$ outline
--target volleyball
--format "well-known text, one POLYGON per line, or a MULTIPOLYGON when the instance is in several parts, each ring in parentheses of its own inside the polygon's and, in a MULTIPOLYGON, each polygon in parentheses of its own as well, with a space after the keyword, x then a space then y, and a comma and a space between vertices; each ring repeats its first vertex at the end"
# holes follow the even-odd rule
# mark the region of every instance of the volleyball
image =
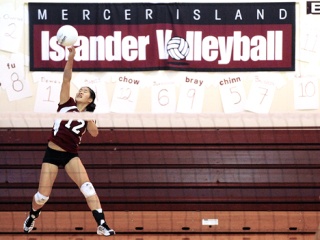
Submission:
POLYGON ((77 41, 78 37, 78 32, 75 27, 74 27, 70 25, 64 25, 59 28, 56 35, 58 44, 59 44, 66 47, 71 46, 77 41))
POLYGON ((167 51, 168 53, 173 59, 178 60, 184 59, 188 54, 190 49, 189 50, 189 45, 187 41, 183 38, 179 37, 174 37, 170 39, 167 44, 167 51))

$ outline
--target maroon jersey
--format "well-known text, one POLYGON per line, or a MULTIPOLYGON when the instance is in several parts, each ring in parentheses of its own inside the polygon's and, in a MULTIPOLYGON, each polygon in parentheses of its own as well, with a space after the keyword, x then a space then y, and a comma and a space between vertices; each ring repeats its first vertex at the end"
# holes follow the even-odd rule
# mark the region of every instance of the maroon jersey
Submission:
MULTIPOLYGON (((80 119, 76 120, 72 119, 68 120, 56 119, 52 131, 51 135, 48 139, 63 149, 68 152, 74 153, 78 152, 79 145, 81 142, 81 136, 85 133, 87 125, 87 121, 80 119)), ((65 113, 68 112, 79 112, 79 111, 73 98, 70 98, 66 103, 60 104, 58 106, 57 112, 65 113)))

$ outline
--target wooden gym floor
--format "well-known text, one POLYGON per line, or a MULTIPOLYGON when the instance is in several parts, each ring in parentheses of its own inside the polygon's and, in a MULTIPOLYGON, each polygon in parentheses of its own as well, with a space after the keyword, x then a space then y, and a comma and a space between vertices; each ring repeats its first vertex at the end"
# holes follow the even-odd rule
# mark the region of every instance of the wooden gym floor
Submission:
POLYGON ((216 235, 212 234, 208 235, 198 234, 133 234, 120 234, 107 238, 99 236, 95 234, 61 234, 57 235, 53 234, 31 234, 27 236, 23 235, 11 234, 1 234, 0 239, 9 240, 95 240, 99 239, 122 240, 313 240, 318 239, 312 234, 231 234, 233 235, 226 234, 216 235))
MULTIPOLYGON (((110 226, 116 230, 117 234, 107 239, 122 240, 320 240, 320 234, 317 236, 318 225, 320 216, 320 212, 285 212, 229 211, 214 212, 198 211, 132 211, 124 212, 106 212, 107 220, 110 226), (213 219, 217 220, 217 224, 211 225, 203 225, 203 219, 213 219)), ((96 227, 93 219, 89 211, 69 212, 65 211, 61 212, 44 211, 36 222, 36 228, 31 234, 22 234, 22 224, 28 212, 2 212, 0 216, 1 229, 0 239, 9 240, 82 240, 104 239, 106 237, 101 237, 95 234, 96 227)))

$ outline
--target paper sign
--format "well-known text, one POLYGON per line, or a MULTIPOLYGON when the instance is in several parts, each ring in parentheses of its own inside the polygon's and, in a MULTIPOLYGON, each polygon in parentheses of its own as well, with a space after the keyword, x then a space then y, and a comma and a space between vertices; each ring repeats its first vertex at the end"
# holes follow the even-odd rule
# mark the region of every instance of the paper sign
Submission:
POLYGON ((23 27, 24 21, 23 17, 24 15, 23 11, 23 7, 19 7, 18 9, 14 10, 14 2, 11 4, 0 4, 0 49, 5 51, 12 52, 17 52, 20 47, 21 41, 23 40, 23 36, 24 31, 23 27))
POLYGON ((320 30, 319 25, 314 23, 319 20, 317 19, 319 18, 310 18, 309 20, 309 17, 303 21, 300 30, 300 51, 298 51, 298 56, 299 60, 306 62, 312 62, 317 61, 319 60, 320 46, 320 30))
POLYGON ((294 81, 294 103, 295 109, 299 110, 314 109, 318 109, 319 107, 319 97, 318 80, 314 77, 303 77, 299 78, 295 78, 294 81))
POLYGON ((21 54, 11 54, 11 58, 1 57, 0 61, 1 67, 1 77, 2 75, 1 84, 2 88, 6 90, 9 101, 13 101, 23 99, 32 96, 30 88, 29 81, 25 79, 24 68, 24 56, 21 54))
POLYGON ((153 86, 152 87, 152 113, 174 113, 176 110, 176 88, 174 83, 170 83, 172 84, 157 84, 153 86))
POLYGON ((276 89, 276 84, 273 79, 267 80, 269 79, 261 79, 258 77, 256 77, 253 82, 249 93, 245 107, 245 111, 246 110, 257 113, 268 113, 271 107, 271 106, 274 96, 276 89))
MULTIPOLYGON (((43 74, 39 81, 38 79, 37 89, 37 93, 34 107, 34 111, 36 112, 40 112, 53 113, 57 111, 59 100, 60 102, 60 93, 62 81, 61 75, 53 74, 43 74)), ((39 74, 36 76, 39 77, 39 74)))
POLYGON ((135 110, 139 93, 139 85, 140 81, 129 76, 125 76, 127 77, 120 77, 117 81, 115 89, 113 95, 111 106, 111 112, 122 113, 133 113, 135 110))
POLYGON ((183 84, 181 87, 179 97, 177 109, 177 112, 182 113, 201 113, 202 111, 204 96, 204 87, 200 86, 187 84, 183 84))
POLYGON ((234 113, 243 111, 246 101, 246 95, 244 87, 241 78, 237 76, 233 76, 235 77, 225 77, 219 81, 219 89, 222 103, 223 107, 225 113, 234 113))

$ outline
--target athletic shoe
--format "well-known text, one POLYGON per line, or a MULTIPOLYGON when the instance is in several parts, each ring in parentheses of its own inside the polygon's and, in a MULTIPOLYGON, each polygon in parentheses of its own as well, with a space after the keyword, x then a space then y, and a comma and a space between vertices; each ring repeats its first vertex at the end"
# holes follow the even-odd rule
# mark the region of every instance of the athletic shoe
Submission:
POLYGON ((115 235, 115 231, 113 229, 109 229, 111 228, 105 223, 101 224, 103 225, 98 226, 97 230, 97 234, 100 235, 108 236, 115 235))
POLYGON ((28 216, 24 223, 24 224, 23 228, 25 233, 28 233, 32 231, 34 227, 36 218, 34 215, 30 215, 32 216, 28 216))

